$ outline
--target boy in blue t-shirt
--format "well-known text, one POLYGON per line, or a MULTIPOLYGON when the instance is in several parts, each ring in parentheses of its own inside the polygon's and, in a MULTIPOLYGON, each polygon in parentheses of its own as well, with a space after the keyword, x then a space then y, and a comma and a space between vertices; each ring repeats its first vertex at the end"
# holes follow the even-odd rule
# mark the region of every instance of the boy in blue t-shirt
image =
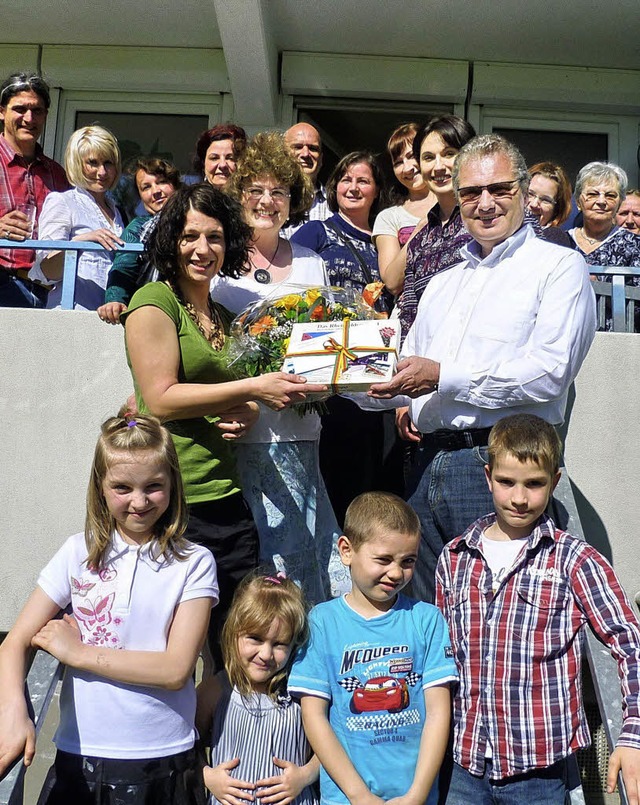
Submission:
POLYGON ((445 620, 434 606, 408 599, 399 593, 411 581, 418 551, 420 528, 418 516, 402 499, 389 493, 373 492, 358 496, 347 509, 344 531, 338 542, 342 562, 351 569, 352 590, 345 597, 317 605, 310 614, 311 638, 295 660, 289 679, 289 691, 300 696, 305 732, 322 765, 320 781, 322 805, 381 805, 382 801, 399 800, 409 805, 437 802, 437 788, 434 784, 449 736, 451 701, 449 683, 458 679, 445 620))

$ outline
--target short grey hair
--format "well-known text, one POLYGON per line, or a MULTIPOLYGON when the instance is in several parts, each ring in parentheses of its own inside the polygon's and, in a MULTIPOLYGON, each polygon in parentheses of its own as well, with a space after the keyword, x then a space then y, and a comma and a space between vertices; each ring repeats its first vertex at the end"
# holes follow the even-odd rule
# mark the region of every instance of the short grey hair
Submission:
POLYGON ((470 161, 493 155, 504 155, 510 160, 517 180, 524 196, 528 190, 530 178, 524 157, 515 145, 500 135, 494 134, 487 134, 474 137, 461 148, 455 159, 452 174, 452 181, 454 190, 457 194, 459 187, 459 176, 462 165, 470 161))
POLYGON ((621 202, 623 201, 626 195, 628 184, 628 178, 626 172, 616 164, 607 162, 593 161, 582 167, 577 176, 575 186, 575 197, 578 199, 587 185, 612 182, 617 184, 621 202))

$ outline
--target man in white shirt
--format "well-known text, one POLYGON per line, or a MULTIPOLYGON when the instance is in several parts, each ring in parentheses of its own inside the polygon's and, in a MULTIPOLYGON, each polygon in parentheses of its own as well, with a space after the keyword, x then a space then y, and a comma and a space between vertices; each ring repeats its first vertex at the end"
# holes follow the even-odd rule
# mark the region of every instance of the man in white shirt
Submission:
POLYGON ((484 135, 471 140, 457 155, 452 177, 464 224, 475 240, 461 251, 462 262, 434 278, 421 298, 416 319, 405 341, 397 373, 390 383, 373 385, 369 396, 379 400, 393 399, 395 407, 409 405, 409 412, 401 426, 409 439, 420 443, 407 499, 420 517, 423 530, 420 558, 413 581, 414 594, 426 601, 433 601, 435 563, 444 543, 462 533, 476 519, 494 509, 483 473, 489 429, 501 418, 512 413, 532 413, 557 426, 563 421, 567 393, 590 347, 596 328, 595 299, 585 262, 579 253, 541 240, 524 220, 528 183, 526 164, 517 148, 498 135, 484 135))
MULTIPOLYGON (((322 144, 320 134, 314 127, 307 123, 301 122, 289 128, 284 135, 285 142, 298 161, 303 171, 308 177, 314 187, 314 198, 312 206, 307 216, 307 220, 325 220, 332 214, 328 207, 324 188, 318 181, 318 176, 322 163, 322 144)), ((286 237, 290 238, 303 224, 287 226, 283 231, 286 237)))

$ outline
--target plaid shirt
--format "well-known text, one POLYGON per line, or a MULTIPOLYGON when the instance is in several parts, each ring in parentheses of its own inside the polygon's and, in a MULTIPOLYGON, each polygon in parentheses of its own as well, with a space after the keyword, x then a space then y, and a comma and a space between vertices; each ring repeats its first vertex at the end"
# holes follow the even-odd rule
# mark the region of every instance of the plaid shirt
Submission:
MULTIPOLYGON (((19 203, 36 204, 36 220, 39 216, 45 198, 50 191, 65 191, 70 188, 64 169, 57 163, 44 155, 40 146, 36 145, 35 159, 28 164, 21 155, 15 152, 4 137, 0 134, 0 217, 15 209, 19 203)), ((35 259, 35 251, 28 249, 2 249, 0 253, 0 269, 30 269, 35 259)), ((4 237, 4 232, 0 232, 0 236, 4 237)))
POLYGON ((481 551, 481 534, 496 520, 493 514, 477 521, 461 536, 444 546, 436 572, 436 600, 449 625, 460 682, 454 696, 454 761, 473 774, 482 775, 488 740, 492 749, 493 779, 500 779, 550 765, 591 742, 582 703, 581 678, 582 626, 587 623, 617 660, 622 692, 623 728, 617 745, 640 748, 640 625, 615 574, 605 559, 590 544, 557 529, 550 518, 543 516, 529 538, 527 547, 493 594, 492 575, 481 551))

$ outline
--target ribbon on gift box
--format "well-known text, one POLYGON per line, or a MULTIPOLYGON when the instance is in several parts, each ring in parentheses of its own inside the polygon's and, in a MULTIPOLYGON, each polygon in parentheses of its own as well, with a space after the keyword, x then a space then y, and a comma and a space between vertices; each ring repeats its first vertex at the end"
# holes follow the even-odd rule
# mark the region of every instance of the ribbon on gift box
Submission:
POLYGON ((323 350, 296 352, 287 352, 286 357, 300 357, 329 355, 334 354, 336 358, 331 381, 331 389, 335 394, 340 391, 337 385, 337 380, 348 367, 348 360, 357 360, 357 353, 361 352, 396 353, 395 347, 378 346, 349 346, 349 329, 352 319, 344 319, 342 325, 342 344, 332 336, 323 342, 323 350))

